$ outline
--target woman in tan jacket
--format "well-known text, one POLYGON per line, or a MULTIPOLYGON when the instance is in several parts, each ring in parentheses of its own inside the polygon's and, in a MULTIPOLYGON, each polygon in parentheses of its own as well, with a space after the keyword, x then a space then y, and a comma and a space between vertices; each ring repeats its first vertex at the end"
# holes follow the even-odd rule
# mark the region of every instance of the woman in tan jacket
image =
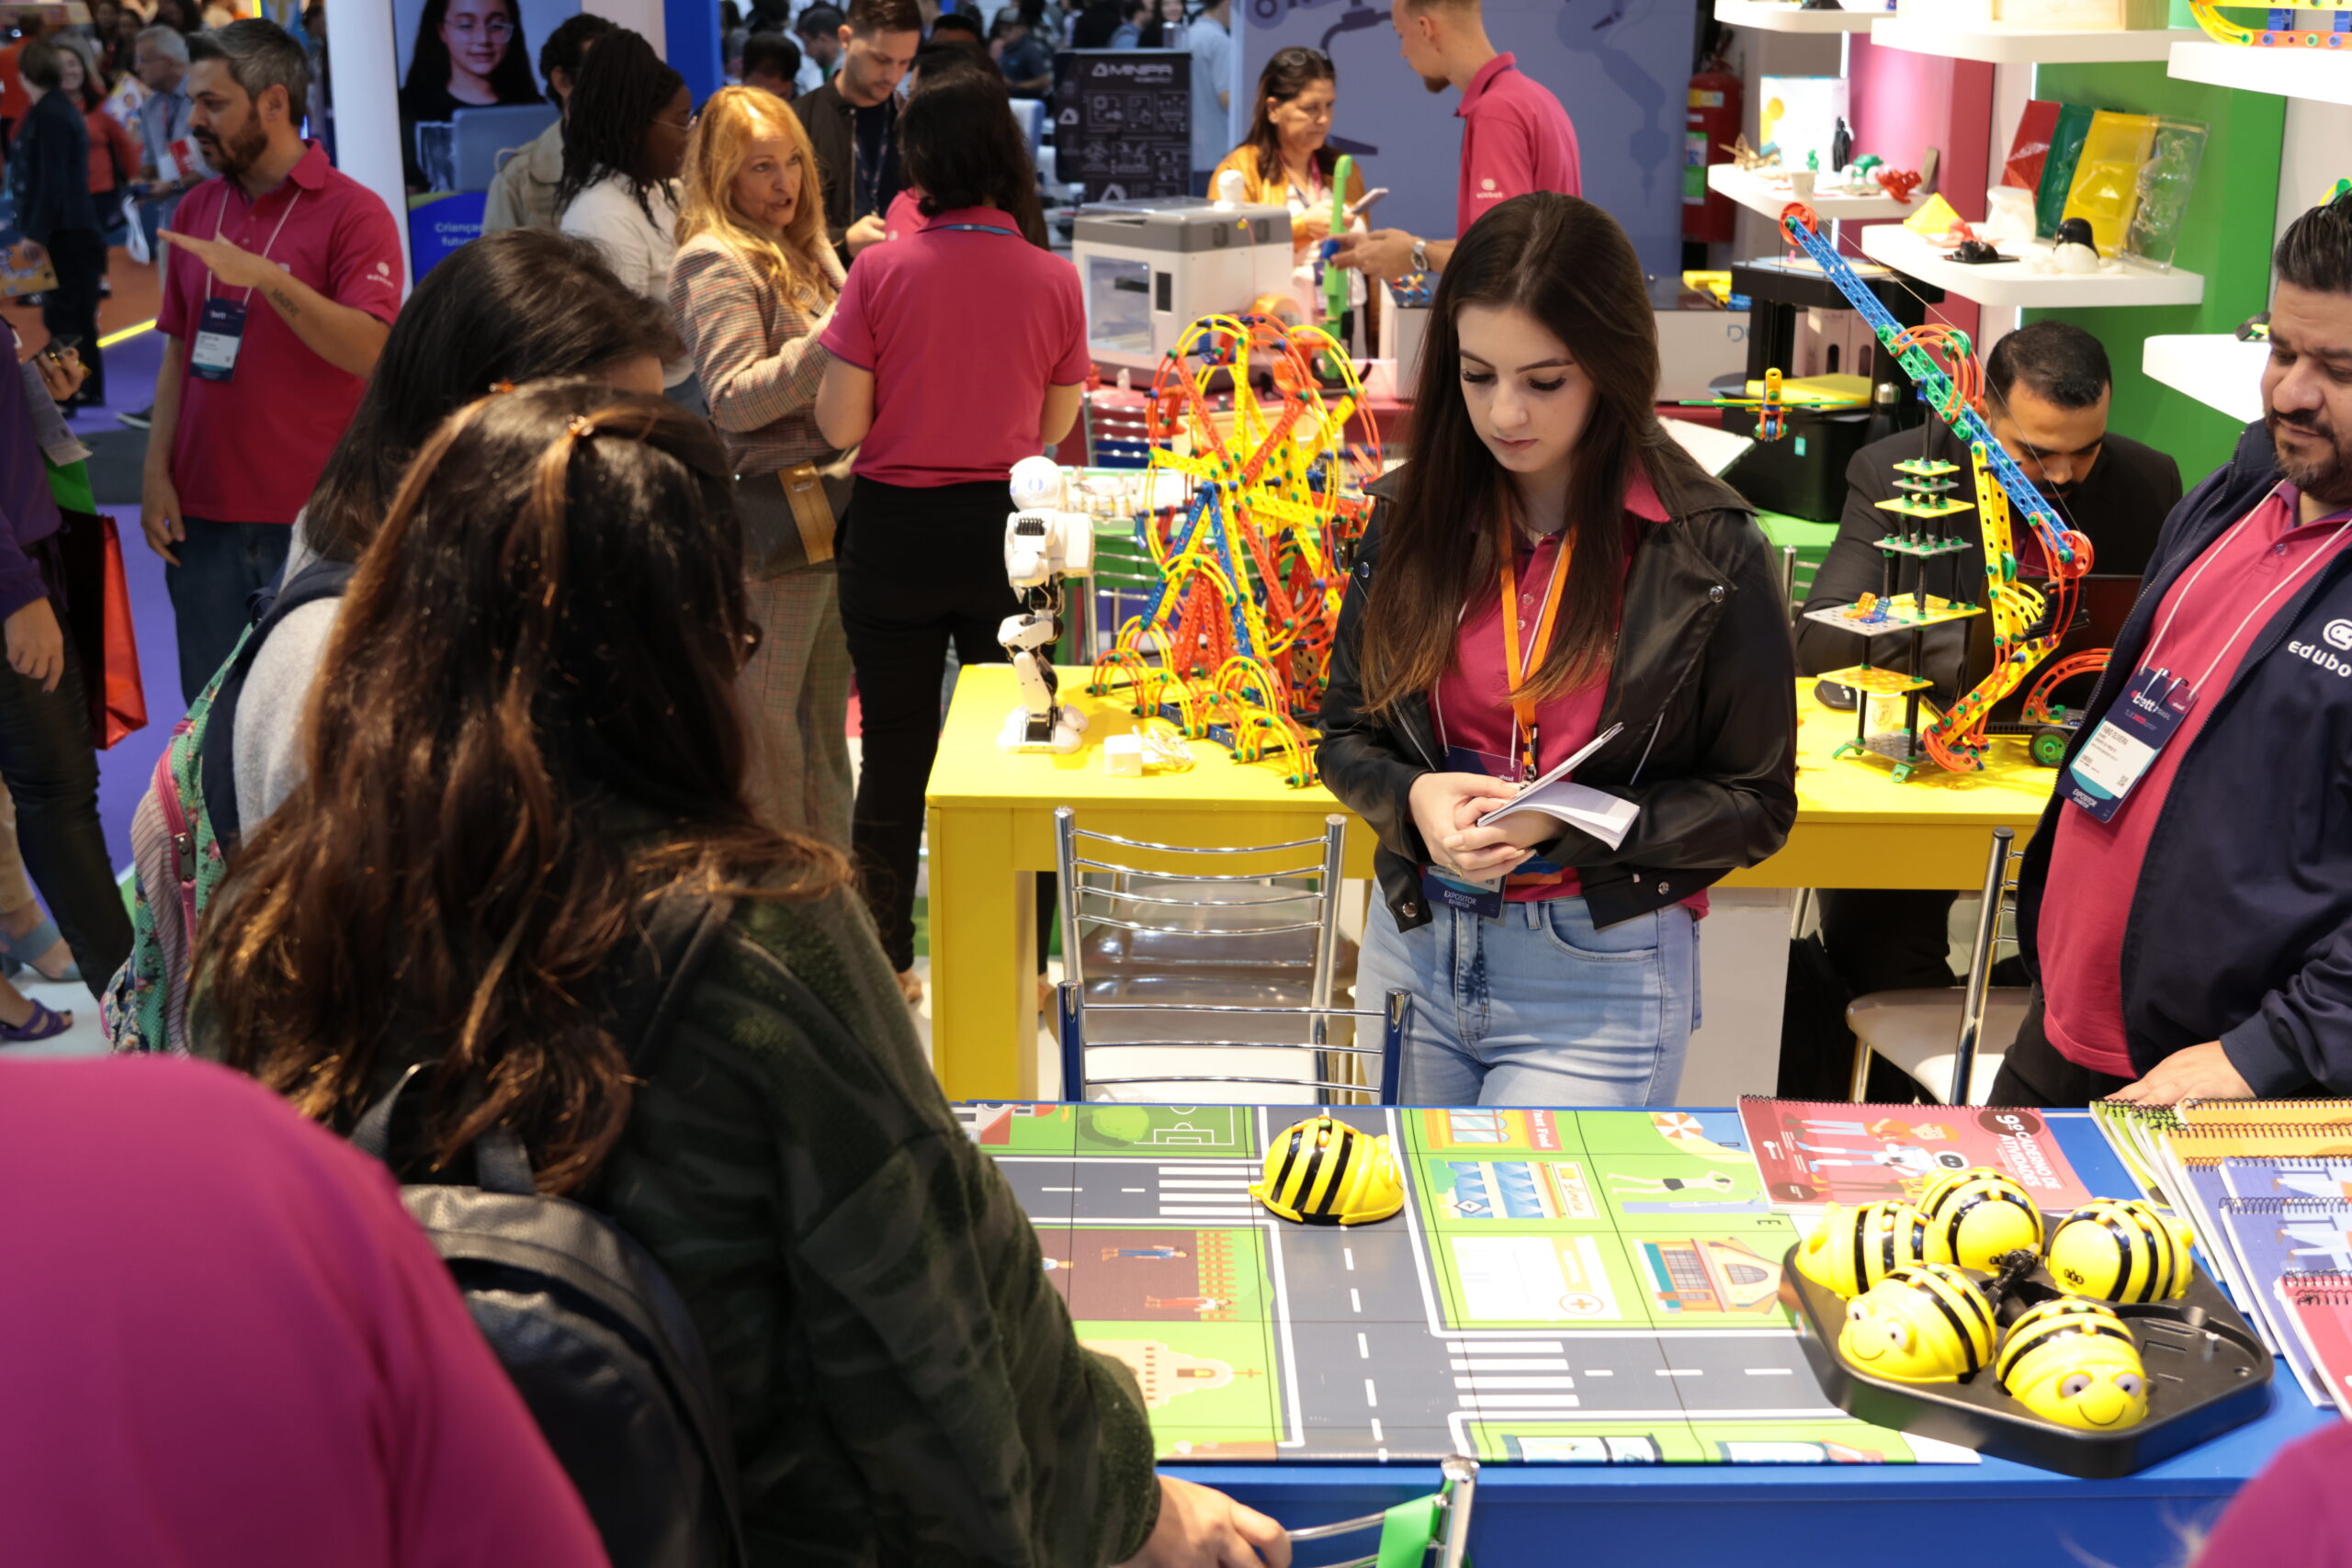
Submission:
POLYGON ((845 505, 850 482, 846 457, 829 446, 814 423, 814 399, 831 356, 817 340, 839 295, 843 272, 826 237, 817 164, 805 130, 786 103, 757 88, 724 87, 703 107, 687 153, 670 297, 736 477, 736 501, 746 529, 747 596, 763 638, 741 680, 753 744, 752 802, 772 822, 847 850, 853 785, 845 731, 851 668, 839 610, 831 523, 845 505))

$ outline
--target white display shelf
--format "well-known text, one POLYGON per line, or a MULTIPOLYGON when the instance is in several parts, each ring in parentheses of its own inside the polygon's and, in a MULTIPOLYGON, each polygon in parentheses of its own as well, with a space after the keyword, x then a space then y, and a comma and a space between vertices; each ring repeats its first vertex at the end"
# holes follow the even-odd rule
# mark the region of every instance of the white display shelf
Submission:
POLYGON ((1792 3, 1778 3, 1774 0, 1714 0, 1713 17, 1723 24, 1778 32, 1816 34, 1869 31, 1873 22, 1889 15, 1883 11, 1806 10, 1792 3))
MULTIPOLYGON (((2165 272, 2123 261, 2116 269, 2081 276, 2037 273, 2024 260, 1977 266, 1959 264, 1901 224, 1884 224, 1860 230, 1860 247, 1867 256, 1908 276, 1983 305, 2030 308, 2065 308, 2182 305, 2201 303, 2206 281, 2201 275, 2178 269, 2165 272)), ((2046 247, 2005 243, 2001 249, 2009 255, 2046 247)))
MULTIPOLYGON (((1709 188, 1777 222, 1781 211, 1795 198, 1785 186, 1774 186, 1732 163, 1711 164, 1706 171, 1709 188)), ((1820 221, 1902 218, 1917 210, 1926 195, 1917 195, 1909 205, 1883 194, 1872 197, 1815 195, 1806 201, 1820 221)))
POLYGON ((2143 374, 2241 422, 2250 422, 2263 415, 2260 384, 2270 354, 2267 342, 2241 342, 2233 333, 2152 336, 2143 339, 2143 374))
POLYGON ((2211 41, 2190 41, 2171 46, 2167 73, 2175 79, 2340 105, 2352 105, 2352 40, 2335 50, 2240 47, 2211 41))
POLYGON ((2166 61, 2174 45, 2204 38, 2199 28, 2081 31, 1951 27, 1911 17, 1888 17, 1875 19, 1869 34, 1872 44, 1941 57, 2008 64, 2103 63, 2166 61))

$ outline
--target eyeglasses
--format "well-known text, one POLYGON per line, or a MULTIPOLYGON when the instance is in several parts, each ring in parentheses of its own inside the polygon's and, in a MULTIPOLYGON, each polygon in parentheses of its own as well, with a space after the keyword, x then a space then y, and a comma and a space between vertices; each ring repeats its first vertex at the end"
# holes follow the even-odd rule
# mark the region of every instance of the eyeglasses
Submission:
POLYGON ((663 116, 655 116, 654 124, 684 133, 690 133, 699 120, 698 113, 691 113, 682 121, 663 116))
POLYGON ((460 16, 452 19, 451 27, 458 35, 469 37, 480 32, 493 41, 503 42, 511 39, 514 30, 514 22, 503 17, 493 17, 485 20, 470 16, 460 16))

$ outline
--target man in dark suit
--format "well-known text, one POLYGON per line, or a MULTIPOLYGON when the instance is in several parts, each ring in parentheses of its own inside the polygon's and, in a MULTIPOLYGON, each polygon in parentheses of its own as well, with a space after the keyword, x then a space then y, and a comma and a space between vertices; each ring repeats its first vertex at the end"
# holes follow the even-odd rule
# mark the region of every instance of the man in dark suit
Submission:
MULTIPOLYGON (((2000 444, 2072 528, 2090 539, 2096 577, 2135 579, 2144 567, 2165 519, 2184 491, 2173 457, 2107 428, 2112 372, 2098 339, 2072 323, 2041 320, 1999 339, 1985 362, 1986 419, 2000 444)), ((1945 890, 1821 890, 1822 937, 1831 965, 1848 993, 1951 985, 1947 932, 1953 894, 1945 890)), ((1883 588, 1884 557, 1875 547, 1895 519, 1876 503, 1894 497, 1895 462, 1924 457, 1956 464, 1967 500, 1970 452, 1941 421, 1930 417, 1926 425, 1866 446, 1850 462, 1841 529, 1811 585, 1806 611, 1849 603, 1883 588)), ((1922 674, 1934 680, 1933 701, 1947 706, 1991 670, 1991 639, 1985 616, 1931 627, 1925 635, 1922 674)), ((1799 621, 1799 668, 1815 675, 1860 662, 1863 638, 1817 622, 1799 621)), ((1820 1061, 1788 1060, 1794 1039, 1784 1044, 1783 1090, 1844 1089, 1849 1049, 1842 1041, 1819 1041, 1820 1061)), ((1984 582, 1984 555, 1973 514, 1954 519, 1971 547, 1929 579, 1929 592, 1939 592, 1947 570, 1967 586, 1984 582)), ((2041 573, 2038 551, 2018 524, 2020 566, 2029 577, 2041 573)))

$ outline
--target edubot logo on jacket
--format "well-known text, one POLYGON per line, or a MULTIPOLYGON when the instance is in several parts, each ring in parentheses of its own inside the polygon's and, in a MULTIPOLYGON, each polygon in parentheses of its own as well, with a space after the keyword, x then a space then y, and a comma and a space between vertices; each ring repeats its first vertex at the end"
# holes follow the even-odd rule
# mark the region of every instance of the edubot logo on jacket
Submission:
POLYGON ((2323 637, 2331 647, 2339 650, 2352 650, 2352 619, 2336 619, 2329 623, 2324 630, 2323 637))
MULTIPOLYGON (((2352 662, 2314 643, 2290 640, 2286 646, 2288 652, 2343 679, 2352 678, 2352 662)), ((2328 625, 2322 634, 2325 640, 2338 648, 2352 649, 2352 621, 2338 620, 2328 625)))

